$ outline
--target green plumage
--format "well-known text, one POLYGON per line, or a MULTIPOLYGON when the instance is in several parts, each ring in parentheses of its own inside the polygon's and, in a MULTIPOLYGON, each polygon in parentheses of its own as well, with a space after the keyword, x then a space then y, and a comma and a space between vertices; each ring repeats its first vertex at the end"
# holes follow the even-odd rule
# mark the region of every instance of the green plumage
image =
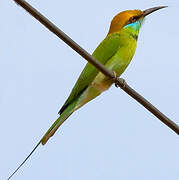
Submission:
MULTIPOLYGON (((55 132, 62 123, 76 110, 85 104, 99 95, 106 90, 112 85, 113 81, 107 77, 97 70, 94 66, 89 63, 88 62, 80 75, 70 95, 64 104, 59 112, 60 116, 49 129, 42 139, 42 144, 45 144, 48 140, 55 132)), ((137 43, 137 39, 140 27, 140 23, 138 21, 134 23, 126 26, 119 32, 113 33, 108 35, 100 44, 96 49, 92 55, 109 69, 115 72, 117 76, 120 76, 124 71, 130 62, 135 52, 136 47, 137 43)))
MULTIPOLYGON (((89 85, 94 79, 99 71, 92 65, 89 63, 87 63, 84 69, 78 79, 70 95, 63 106, 60 111, 60 115, 62 113, 65 107, 69 104, 83 92, 89 85)), ((103 64, 107 64, 105 63, 116 53, 119 48, 120 42, 120 38, 118 33, 117 33, 109 36, 103 40, 93 53, 92 56, 93 56, 99 61, 103 64)))

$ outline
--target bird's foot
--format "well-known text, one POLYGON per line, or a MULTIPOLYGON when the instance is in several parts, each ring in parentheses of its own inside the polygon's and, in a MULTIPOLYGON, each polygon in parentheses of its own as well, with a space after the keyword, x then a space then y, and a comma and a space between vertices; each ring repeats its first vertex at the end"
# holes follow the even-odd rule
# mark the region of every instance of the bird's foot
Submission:
MULTIPOLYGON (((119 79, 122 84, 121 88, 124 89, 125 88, 127 84, 125 80, 126 79, 120 78, 119 79)), ((119 85, 118 84, 118 86, 119 86, 119 85)))
POLYGON ((121 78, 118 77, 115 71, 113 71, 114 76, 113 79, 115 86, 118 87, 122 88, 122 89, 126 87, 126 83, 125 79, 121 78), (119 83, 116 82, 120 81, 121 82, 121 86, 117 84, 119 83))

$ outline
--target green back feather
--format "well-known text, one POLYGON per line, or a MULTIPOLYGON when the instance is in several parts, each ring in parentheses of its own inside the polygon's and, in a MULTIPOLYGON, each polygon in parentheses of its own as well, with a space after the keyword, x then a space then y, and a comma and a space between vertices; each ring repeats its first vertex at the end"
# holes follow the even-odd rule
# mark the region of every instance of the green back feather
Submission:
MULTIPOLYGON (((98 73, 99 72, 94 66, 89 63, 87 63, 85 67, 81 73, 73 89, 72 90, 70 95, 63 106, 62 107, 59 112, 60 114, 66 109, 69 104, 73 102, 76 98, 80 96, 81 94, 88 86, 94 79, 98 73)), ((115 34, 108 35, 100 44, 95 50, 92 55, 94 57, 100 62, 103 64, 107 64, 105 63, 116 53, 120 46, 120 35, 119 33, 115 33, 115 34)))

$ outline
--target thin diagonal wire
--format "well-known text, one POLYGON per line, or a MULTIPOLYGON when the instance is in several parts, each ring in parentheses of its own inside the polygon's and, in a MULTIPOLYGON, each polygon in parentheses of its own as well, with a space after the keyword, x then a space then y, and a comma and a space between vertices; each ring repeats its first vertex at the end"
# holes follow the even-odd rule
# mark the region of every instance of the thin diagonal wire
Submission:
MULTIPOLYGON (((39 12, 28 3, 26 1, 22 0, 14 0, 16 3, 22 7, 52 32, 55 34, 62 40, 67 44, 74 50, 89 62, 94 65, 97 69, 110 78, 116 79, 115 78, 115 76, 113 72, 107 69, 104 65, 99 62, 86 51, 62 31, 55 25, 39 12)), ((129 95, 132 97, 147 109, 160 120, 166 125, 179 135, 179 126, 171 120, 161 112, 148 101, 133 89, 126 83, 124 84, 123 80, 121 78, 117 78, 114 82, 129 95)))

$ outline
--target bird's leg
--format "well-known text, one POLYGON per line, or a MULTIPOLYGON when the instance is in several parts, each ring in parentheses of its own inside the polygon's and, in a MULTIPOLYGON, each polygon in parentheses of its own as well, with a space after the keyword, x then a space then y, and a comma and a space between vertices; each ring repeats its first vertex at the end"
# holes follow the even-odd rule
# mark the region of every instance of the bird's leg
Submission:
POLYGON ((115 86, 115 87, 119 87, 118 83, 117 85, 118 77, 115 71, 113 71, 114 76, 113 79, 115 86))
POLYGON ((114 85, 117 87, 119 87, 118 83, 117 85, 118 77, 115 71, 113 71, 114 77, 113 76, 114 85))
POLYGON ((121 78, 118 79, 118 77, 115 71, 113 71, 114 76, 113 79, 114 82, 116 87, 118 87, 122 88, 122 89, 126 87, 126 83, 125 79, 121 78), (122 86, 119 86, 117 83, 117 81, 120 81, 122 84, 122 86))

